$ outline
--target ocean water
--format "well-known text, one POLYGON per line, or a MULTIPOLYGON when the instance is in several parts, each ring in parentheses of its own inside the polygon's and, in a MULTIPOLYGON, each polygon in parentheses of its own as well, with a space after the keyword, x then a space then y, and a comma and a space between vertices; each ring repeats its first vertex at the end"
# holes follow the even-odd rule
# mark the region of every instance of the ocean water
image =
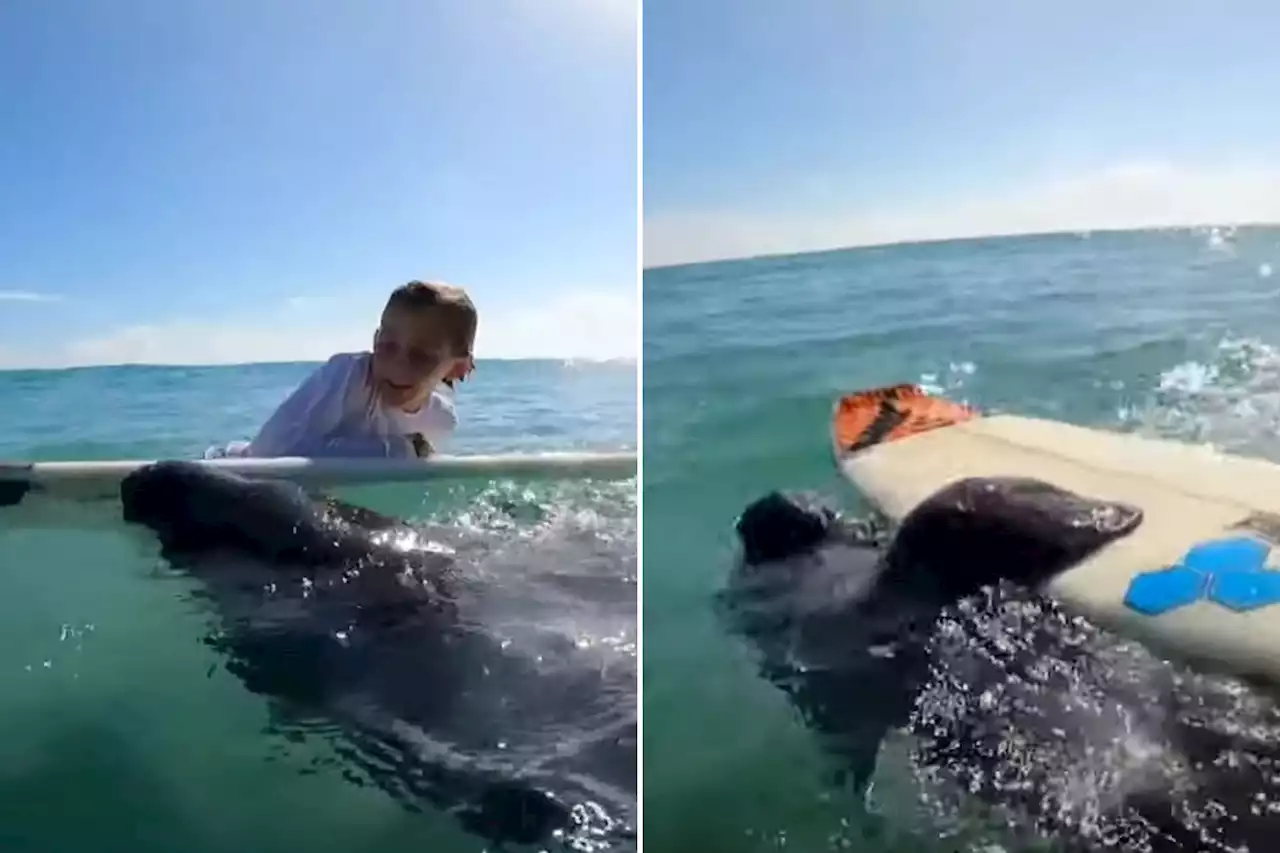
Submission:
MULTIPOLYGON (((165 569, 145 537, 97 522, 111 513, 101 508, 32 529, 0 516, 0 569, 6 582, 0 615, 0 850, 56 853, 84 851, 230 853, 247 850, 478 851, 485 846, 438 813, 406 811, 354 769, 336 761, 328 746, 270 731, 266 699, 250 694, 203 642, 211 630, 208 607, 194 597, 192 582, 165 569)), ((0 459, 86 459, 196 457, 209 445, 247 437, 313 366, 293 364, 198 368, 126 367, 0 373, 0 459)), ((445 523, 495 544, 508 571, 543 565, 560 572, 607 572, 636 583, 636 483, 632 482, 455 483, 345 489, 336 496, 413 520, 445 523)), ((459 392, 460 427, 449 449, 459 453, 583 449, 634 449, 636 442, 636 372, 633 363, 484 362, 459 392)), ((634 657, 634 638, 620 646, 634 657)))
POLYGON ((711 602, 734 558, 733 520, 748 501, 773 488, 815 489, 857 510, 857 498, 834 474, 828 442, 828 421, 835 396, 854 389, 910 380, 981 407, 1204 442, 1280 461, 1280 276, 1280 229, 1198 228, 992 239, 883 247, 647 270, 644 279, 644 744, 646 844, 663 851, 957 850, 954 842, 931 842, 929 827, 871 823, 831 780, 833 768, 779 691, 756 676, 749 652, 716 621, 711 602))

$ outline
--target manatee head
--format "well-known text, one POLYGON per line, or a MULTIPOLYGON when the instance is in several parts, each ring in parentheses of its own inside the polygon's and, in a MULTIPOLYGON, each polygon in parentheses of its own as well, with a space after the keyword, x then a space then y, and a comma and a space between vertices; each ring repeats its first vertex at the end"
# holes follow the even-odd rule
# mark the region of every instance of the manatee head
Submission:
POLYGON ((743 559, 747 564, 754 565, 788 558, 811 552, 825 542, 836 518, 834 511, 811 497, 799 494, 785 494, 774 490, 748 505, 736 522, 736 531, 741 545, 743 559))
POLYGON ((333 537, 324 528, 318 511, 302 490, 293 484, 248 479, 201 463, 186 461, 163 461, 143 466, 126 476, 119 487, 124 521, 152 529, 167 551, 194 552, 232 547, 267 558, 298 559, 309 554, 318 556, 333 550, 333 537))
POLYGON ((1039 585, 1136 529, 1144 518, 1141 509, 1125 503, 1082 495, 1034 478, 984 477, 958 480, 933 493, 906 516, 896 532, 886 556, 887 577, 952 599, 1003 580, 1026 586, 1039 585))

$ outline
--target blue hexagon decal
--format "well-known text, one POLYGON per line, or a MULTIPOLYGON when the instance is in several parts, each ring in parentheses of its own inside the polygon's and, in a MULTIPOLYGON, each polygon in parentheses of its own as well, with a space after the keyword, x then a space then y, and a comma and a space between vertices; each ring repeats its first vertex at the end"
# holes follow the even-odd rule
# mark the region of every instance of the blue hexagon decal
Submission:
POLYGON ((1236 537, 1228 539, 1217 540, 1198 544, 1190 549, 1181 561, 1181 565, 1209 576, 1213 576, 1232 571, 1256 572, 1264 569, 1270 546, 1266 543, 1250 537, 1236 537))
POLYGON ((1132 609, 1149 616, 1159 615, 1195 602, 1203 595, 1208 582, 1208 576, 1182 565, 1162 570, 1141 573, 1132 580, 1125 598, 1125 604, 1132 609))
POLYGON ((1141 573, 1132 580, 1125 598, 1126 606, 1145 615, 1155 616, 1189 605, 1204 596, 1223 606, 1241 611, 1280 603, 1280 573, 1265 568, 1271 545, 1250 537, 1233 537, 1201 543, 1191 548, 1177 565, 1161 570, 1141 573))
POLYGON ((1227 608, 1242 612, 1280 603, 1280 572, 1271 570, 1253 571, 1242 571, 1237 570, 1220 573, 1213 578, 1208 599, 1227 608))

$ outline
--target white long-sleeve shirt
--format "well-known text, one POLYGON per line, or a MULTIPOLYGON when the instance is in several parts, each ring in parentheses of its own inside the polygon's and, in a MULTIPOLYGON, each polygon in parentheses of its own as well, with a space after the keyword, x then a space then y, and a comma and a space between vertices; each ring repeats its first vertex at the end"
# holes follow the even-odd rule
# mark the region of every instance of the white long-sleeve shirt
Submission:
POLYGON ((249 444, 238 443, 215 455, 263 457, 299 456, 308 457, 376 457, 411 458, 416 456, 412 436, 418 433, 435 448, 452 434, 458 422, 451 392, 443 385, 434 391, 419 410, 411 413, 373 401, 367 382, 370 352, 336 354, 308 377, 277 409, 249 444))

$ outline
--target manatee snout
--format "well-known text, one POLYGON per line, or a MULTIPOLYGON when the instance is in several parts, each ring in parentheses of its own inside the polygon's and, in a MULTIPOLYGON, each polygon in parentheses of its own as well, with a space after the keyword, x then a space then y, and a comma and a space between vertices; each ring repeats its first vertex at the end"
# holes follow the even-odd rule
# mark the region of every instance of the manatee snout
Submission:
MULTIPOLYGON (((127 523, 144 526, 164 536, 172 534, 181 529, 192 526, 190 522, 200 516, 196 487, 200 486, 206 492, 211 491, 207 483, 223 485, 215 473, 202 471, 192 462, 166 460, 141 466, 123 478, 119 488, 123 520, 127 523)), ((228 496, 227 503, 235 499, 228 496)))
POLYGON ((745 563, 752 565, 781 560, 814 550, 826 541, 837 516, 833 510, 808 495, 773 491, 753 502, 744 509, 735 526, 745 563))

